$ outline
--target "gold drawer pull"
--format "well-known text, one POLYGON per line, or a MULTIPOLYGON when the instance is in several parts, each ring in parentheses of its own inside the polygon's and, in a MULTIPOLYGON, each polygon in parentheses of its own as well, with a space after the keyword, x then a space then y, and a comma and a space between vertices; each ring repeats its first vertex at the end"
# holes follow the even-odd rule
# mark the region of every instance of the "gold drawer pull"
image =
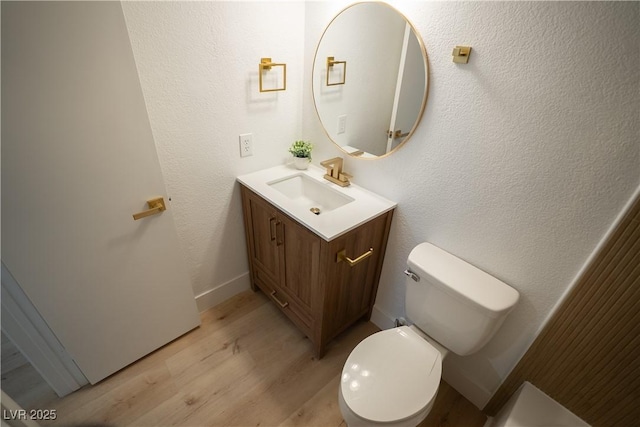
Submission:
POLYGON ((373 251, 373 248, 370 248, 369 250, 355 259, 352 259, 346 256, 346 249, 344 249, 338 252, 336 262, 338 262, 345 261, 351 268, 365 259, 372 255, 373 251))
POLYGON ((271 296, 278 304, 281 308, 285 308, 290 304, 287 302, 281 302, 276 296, 276 292, 275 290, 271 292, 271 296))
POLYGON ((134 214, 133 215, 133 219, 136 220, 156 214, 157 214, 167 209, 166 208, 165 203, 163 197, 158 197, 160 198, 156 198, 148 200, 147 203, 150 209, 134 214))

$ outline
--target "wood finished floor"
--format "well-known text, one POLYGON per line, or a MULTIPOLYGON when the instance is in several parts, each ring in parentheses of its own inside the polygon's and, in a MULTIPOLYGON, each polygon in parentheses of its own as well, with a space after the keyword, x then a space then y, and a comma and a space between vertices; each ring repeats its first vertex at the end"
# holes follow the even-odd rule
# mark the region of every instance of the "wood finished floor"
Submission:
MULTIPOLYGON (((40 397, 29 404, 22 403, 26 409, 57 409, 58 418, 52 425, 82 426, 345 426, 336 400, 341 369, 349 353, 363 339, 379 329, 370 322, 361 322, 341 335, 330 344, 325 357, 318 361, 311 355, 311 344, 297 328, 260 292, 246 291, 203 313, 201 327, 167 345, 94 386, 88 386, 62 399, 49 396, 49 400, 40 397)), ((482 427, 487 417, 443 381, 433 409, 421 427, 482 427)), ((11 379, 15 371, 7 369, 8 381, 20 381, 11 379)), ((5 361, 3 356, 3 378, 5 361)))

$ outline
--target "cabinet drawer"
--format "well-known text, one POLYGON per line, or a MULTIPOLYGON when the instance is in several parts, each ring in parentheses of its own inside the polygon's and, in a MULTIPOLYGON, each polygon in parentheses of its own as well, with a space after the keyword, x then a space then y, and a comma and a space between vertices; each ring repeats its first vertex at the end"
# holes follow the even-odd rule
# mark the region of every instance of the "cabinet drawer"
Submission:
POLYGON ((308 312, 293 299, 289 297, 274 283, 267 276, 260 268, 255 268, 255 279, 256 283, 271 300, 308 336, 311 334, 311 318, 308 312))

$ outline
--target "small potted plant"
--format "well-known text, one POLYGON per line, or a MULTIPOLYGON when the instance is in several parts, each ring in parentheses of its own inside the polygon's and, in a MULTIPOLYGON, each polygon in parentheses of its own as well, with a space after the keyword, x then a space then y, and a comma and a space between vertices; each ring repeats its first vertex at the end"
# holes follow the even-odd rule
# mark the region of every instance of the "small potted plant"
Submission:
POLYGON ((309 164, 311 160, 311 153, 313 146, 310 142, 306 141, 298 140, 293 143, 289 149, 289 151, 294 157, 294 164, 297 169, 307 169, 309 164))

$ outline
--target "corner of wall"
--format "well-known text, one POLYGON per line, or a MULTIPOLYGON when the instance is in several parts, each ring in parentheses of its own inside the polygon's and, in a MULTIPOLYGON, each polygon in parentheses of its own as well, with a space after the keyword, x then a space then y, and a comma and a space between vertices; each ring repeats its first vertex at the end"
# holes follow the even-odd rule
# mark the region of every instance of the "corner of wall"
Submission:
POLYGON ((459 369, 448 369, 444 368, 442 375, 442 379, 478 408, 482 409, 492 397, 493 393, 471 379, 471 375, 468 375, 459 369))
POLYGON ((370 321, 380 328, 381 330, 390 329, 395 327, 395 319, 390 315, 382 310, 376 305, 375 305, 373 309, 370 321))
POLYGON ((237 277, 204 292, 196 296, 196 304, 199 312, 203 312, 228 299, 239 293, 250 289, 250 279, 249 272, 246 272, 237 277))

